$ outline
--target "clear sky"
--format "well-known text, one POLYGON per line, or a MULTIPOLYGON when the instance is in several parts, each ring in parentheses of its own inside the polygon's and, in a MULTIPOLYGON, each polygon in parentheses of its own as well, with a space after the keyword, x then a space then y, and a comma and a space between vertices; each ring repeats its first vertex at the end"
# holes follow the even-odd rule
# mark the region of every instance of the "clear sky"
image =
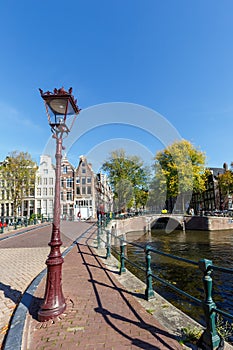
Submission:
MULTIPOLYGON (((180 136, 192 142, 194 146, 206 152, 208 166, 221 167, 224 162, 230 163, 233 158, 233 0, 227 0, 86 0, 71 0, 66 2, 59 0, 13 0, 1 1, 0 12, 1 45, 0 58, 0 93, 1 139, 0 160, 4 159, 12 150, 28 151, 37 162, 51 134, 47 123, 45 109, 38 90, 39 86, 45 91, 64 86, 66 90, 72 85, 74 94, 82 111, 75 123, 76 128, 84 122, 85 110, 95 105, 117 102, 128 103, 144 106, 159 113, 176 129, 180 136)), ((67 155, 76 166, 80 154, 89 155, 92 163, 99 151, 104 160, 113 145, 123 147, 129 142, 136 153, 140 154, 135 145, 140 144, 139 148, 147 150, 148 159, 165 146, 153 136, 159 136, 156 123, 151 125, 153 137, 142 128, 121 124, 111 124, 106 120, 106 125, 96 127, 77 139, 67 155)))

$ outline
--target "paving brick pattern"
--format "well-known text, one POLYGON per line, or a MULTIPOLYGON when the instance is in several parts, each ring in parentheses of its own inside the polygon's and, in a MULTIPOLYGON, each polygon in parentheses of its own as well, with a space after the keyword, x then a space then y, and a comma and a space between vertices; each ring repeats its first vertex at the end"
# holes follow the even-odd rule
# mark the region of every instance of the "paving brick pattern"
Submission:
POLYGON ((71 251, 65 258, 63 266, 63 290, 67 303, 67 308, 65 313, 52 322, 39 323, 36 318, 38 310, 45 287, 45 278, 40 284, 35 293, 26 321, 22 350, 43 350, 62 349, 103 350, 160 349, 178 350, 183 348, 169 332, 158 323, 154 317, 147 312, 138 302, 118 281, 116 277, 116 272, 112 271, 101 262, 92 246, 93 241, 83 238, 71 251))
MULTIPOLYGON (((46 267, 45 262, 50 250, 48 243, 50 241, 51 231, 51 225, 41 225, 34 230, 17 236, 12 237, 14 235, 25 230, 25 229, 6 231, 5 233, 0 235, 0 239, 11 236, 11 238, 0 241, 0 264, 1 268, 0 281, 0 348, 8 329, 10 319, 14 310, 21 298, 23 293, 35 277, 46 267)), ((91 225, 80 222, 79 224, 71 222, 65 222, 61 224, 61 234, 63 245, 60 250, 63 251, 83 232, 91 225)))
POLYGON ((0 342, 2 343, 4 337, 7 330, 9 320, 16 306, 20 300, 23 293, 30 283, 38 273, 45 268, 44 262, 48 253, 48 247, 41 248, 16 248, 0 249, 0 262, 1 270, 0 293, 0 323, 1 327, 0 342))

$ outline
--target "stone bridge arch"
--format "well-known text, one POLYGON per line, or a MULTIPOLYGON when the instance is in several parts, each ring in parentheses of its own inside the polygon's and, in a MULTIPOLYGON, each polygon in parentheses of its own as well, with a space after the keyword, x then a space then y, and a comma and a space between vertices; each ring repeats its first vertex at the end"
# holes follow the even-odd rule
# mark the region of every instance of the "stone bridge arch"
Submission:
POLYGON ((168 214, 159 214, 148 217, 148 219, 150 226, 151 229, 155 227, 157 224, 157 226, 161 223, 165 224, 166 231, 169 232, 177 228, 179 228, 183 229, 184 227, 184 215, 168 214))

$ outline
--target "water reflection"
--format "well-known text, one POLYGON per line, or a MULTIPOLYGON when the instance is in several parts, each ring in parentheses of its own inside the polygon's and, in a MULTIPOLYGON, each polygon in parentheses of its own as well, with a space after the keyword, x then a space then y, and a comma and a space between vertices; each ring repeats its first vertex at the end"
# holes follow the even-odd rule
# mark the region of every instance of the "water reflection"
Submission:
MULTIPOLYGON (((233 230, 227 231, 217 231, 213 232, 205 231, 175 231, 168 234, 161 230, 157 229, 152 231, 150 235, 146 234, 139 236, 138 232, 127 234, 127 240, 132 240, 137 237, 136 242, 141 244, 144 247, 146 243, 150 242, 153 247, 164 252, 186 258, 194 261, 198 261, 203 258, 212 260, 214 265, 233 268, 233 230)), ((173 260, 163 256, 152 254, 151 264, 154 273, 174 284, 179 288, 194 296, 199 299, 203 299, 202 274, 196 266, 192 266, 183 262, 173 260)), ((229 274, 222 273, 214 271, 213 276, 213 297, 218 307, 228 312, 233 314, 233 299, 232 294, 233 288, 232 284, 233 276, 229 274)), ((199 322, 203 323, 202 312, 198 307, 166 287, 157 282, 154 282, 154 289, 167 299, 199 322)), ((128 246, 127 251, 128 257, 138 263, 144 264, 145 256, 143 251, 136 247, 128 246)), ((131 267, 127 266, 135 274, 145 282, 145 275, 131 267)))

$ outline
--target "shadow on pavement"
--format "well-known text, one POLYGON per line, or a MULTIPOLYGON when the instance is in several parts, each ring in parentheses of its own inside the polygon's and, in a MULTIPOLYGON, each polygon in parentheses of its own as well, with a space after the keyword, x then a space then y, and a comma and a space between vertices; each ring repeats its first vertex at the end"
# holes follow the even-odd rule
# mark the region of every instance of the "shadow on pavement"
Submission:
MULTIPOLYGON (((155 326, 148 324, 131 304, 127 299, 124 293, 128 292, 119 287, 112 278, 107 269, 105 269, 92 251, 90 247, 88 247, 91 256, 92 255, 96 262, 95 268, 101 268, 104 272, 108 278, 109 284, 104 283, 96 281, 91 270, 93 264, 89 264, 87 260, 87 253, 82 251, 82 245, 77 243, 77 249, 89 274, 92 285, 96 298, 98 306, 95 311, 102 315, 106 323, 123 337, 132 342, 130 343, 136 345, 142 349, 153 349, 157 350, 161 349, 143 340, 132 337, 121 329, 116 326, 116 322, 113 322, 117 319, 127 323, 127 324, 136 326, 140 329, 145 329, 164 346, 168 349, 174 350, 164 338, 163 340, 163 336, 176 340, 176 337, 170 334, 164 330, 155 326), (128 318, 123 315, 111 312, 103 307, 102 299, 105 296, 101 296, 98 291, 97 286, 101 284, 115 290, 120 294, 122 301, 125 305, 125 309, 130 309, 131 313, 136 317, 136 321, 128 318)), ((126 329, 128 328, 126 325, 126 329)))
POLYGON ((14 289, 9 285, 3 284, 5 283, 0 282, 0 291, 1 289, 4 293, 4 296, 9 299, 10 299, 17 305, 19 303, 22 296, 22 292, 18 290, 14 289))

